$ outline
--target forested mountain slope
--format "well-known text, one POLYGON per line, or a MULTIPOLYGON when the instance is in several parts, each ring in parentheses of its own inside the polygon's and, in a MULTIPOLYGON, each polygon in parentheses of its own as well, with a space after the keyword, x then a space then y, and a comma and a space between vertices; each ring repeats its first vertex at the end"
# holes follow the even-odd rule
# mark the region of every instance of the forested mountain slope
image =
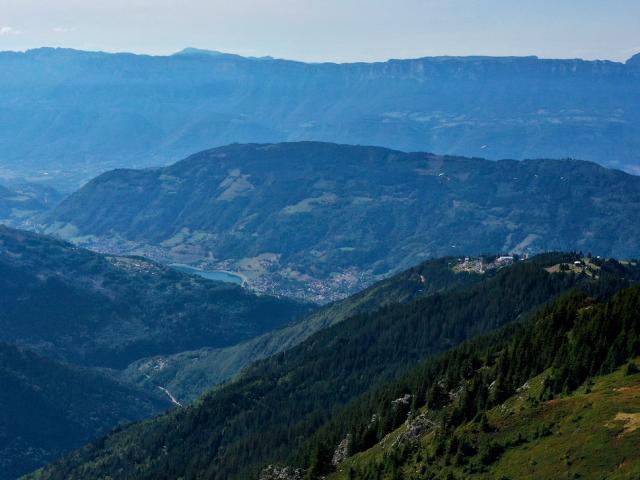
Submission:
POLYGON ((310 311, 310 306, 293 301, 264 296, 259 297, 237 286, 210 281, 184 274, 142 258, 103 256, 48 237, 0 226, 0 341, 24 344, 52 357, 93 366, 123 367, 144 356, 172 353, 206 346, 217 347, 232 345, 288 323, 310 311))
POLYGON ((579 249, 602 256, 631 257, 640 250, 640 178, 588 162, 565 160, 494 161, 416 153, 405 153, 381 148, 302 142, 264 145, 232 145, 202 152, 166 168, 142 170, 114 170, 98 177, 61 203, 44 221, 46 232, 105 250, 132 251, 176 260, 205 262, 217 268, 241 271, 255 288, 301 296, 312 295, 325 302, 332 293, 350 294, 382 275, 406 269, 427 258, 448 255, 474 255, 489 252, 531 252, 579 249))
POLYGON ((470 342, 418 367, 399 380, 360 400, 338 415, 315 440, 316 448, 309 454, 313 471, 308 472, 309 478, 334 471, 331 454, 338 442, 347 438, 342 459, 330 479, 370 480, 465 479, 549 479, 553 478, 634 479, 640 474, 640 460, 636 453, 639 440, 640 380, 637 357, 640 353, 640 288, 634 287, 617 293, 609 302, 599 302, 581 293, 573 293, 545 309, 531 321, 470 342))
POLYGON ((373 313, 357 315, 315 334, 293 349, 255 364, 236 380, 220 386, 193 405, 147 422, 132 426, 91 444, 31 477, 49 479, 103 478, 108 475, 140 479, 198 478, 239 479, 256 478, 266 463, 296 463, 302 466, 307 462, 308 442, 339 410, 360 395, 395 378, 419 362, 488 330, 525 319, 534 311, 555 298, 576 287, 597 298, 607 298, 614 292, 638 280, 638 267, 636 263, 623 264, 613 261, 594 261, 592 269, 577 272, 569 268, 557 268, 563 264, 571 264, 578 258, 574 255, 547 255, 500 270, 481 282, 399 305, 388 305, 373 313))
POLYGON ((486 277, 476 272, 456 271, 455 266, 458 260, 450 256, 427 261, 415 267, 375 284, 361 292, 345 299, 324 307, 299 321, 233 346, 218 349, 206 348, 174 354, 141 359, 131 364, 122 373, 122 378, 129 382, 153 388, 157 385, 162 385, 169 389, 179 400, 184 402, 195 399, 214 385, 228 379, 251 363, 292 348, 317 332, 357 314, 370 313, 386 305, 405 303, 415 299, 444 292, 454 288, 482 281, 486 277))
POLYGON ((148 393, 118 381, 108 374, 93 370, 62 364, 39 356, 25 349, 6 344, 0 342, 0 480, 12 480, 111 430, 114 426, 146 418, 158 414, 171 406, 169 399, 160 391, 148 393))
MULTIPOLYGON (((637 447, 640 440, 637 426, 639 405, 637 392, 640 387, 640 376, 634 369, 640 362, 637 358, 610 374, 596 376, 575 391, 549 400, 539 400, 544 378, 540 376, 527 380, 523 393, 517 393, 473 422, 461 426, 448 442, 443 434, 434 434, 432 420, 427 420, 426 410, 417 410, 411 419, 387 436, 383 442, 341 464, 336 472, 324 477, 330 480, 415 480, 419 479, 490 480, 533 480, 562 478, 634 480, 640 475, 637 447)), ((273 471, 292 471, 274 467, 273 471)))
POLYGON ((203 149, 235 142, 273 142, 311 140, 387 146, 403 150, 426 151, 492 158, 580 158, 636 172, 638 167, 640 103, 640 69, 637 61, 626 62, 539 59, 535 57, 439 57, 355 64, 306 63, 274 59, 256 59, 194 51, 168 56, 117 54, 44 48, 25 52, 0 52, 0 151, 4 152, 0 167, 45 177, 69 188, 111 168, 157 166, 203 149))

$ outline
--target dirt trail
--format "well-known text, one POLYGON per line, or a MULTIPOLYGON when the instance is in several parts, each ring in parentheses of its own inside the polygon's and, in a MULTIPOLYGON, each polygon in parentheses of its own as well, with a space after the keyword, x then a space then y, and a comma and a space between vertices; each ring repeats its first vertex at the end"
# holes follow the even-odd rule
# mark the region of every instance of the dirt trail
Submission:
POLYGON ((158 388, 164 392, 169 398, 174 405, 181 407, 183 406, 172 394, 170 391, 165 388, 161 386, 158 386, 158 388))

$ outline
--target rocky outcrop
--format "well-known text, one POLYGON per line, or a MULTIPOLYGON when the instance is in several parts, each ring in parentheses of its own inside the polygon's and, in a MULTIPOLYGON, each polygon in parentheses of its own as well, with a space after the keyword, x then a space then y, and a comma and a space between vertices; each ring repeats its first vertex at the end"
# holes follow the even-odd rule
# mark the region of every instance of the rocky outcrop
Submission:
POLYGON ((349 434, 346 438, 341 441, 334 452, 332 459, 332 465, 337 466, 344 462, 348 458, 349 454, 349 448, 350 438, 349 434))
POLYGON ((430 418, 427 411, 427 413, 423 413, 413 418, 406 419, 406 430, 399 435, 393 443, 393 446, 404 443, 413 443, 423 436, 429 433, 435 429, 437 425, 435 421, 430 418))
POLYGON ((409 394, 405 394, 404 396, 394 400, 391 403, 393 408, 398 409, 396 408, 404 407, 408 406, 410 404, 412 397, 413 396, 409 394))
POLYGON ((423 413, 412 419, 407 421, 409 425, 405 434, 408 440, 414 440, 433 430, 436 426, 436 422, 429 418, 427 414, 423 413))
POLYGON ((269 465, 263 469, 260 475, 259 480, 302 480, 304 476, 304 471, 303 469, 284 466, 269 465))

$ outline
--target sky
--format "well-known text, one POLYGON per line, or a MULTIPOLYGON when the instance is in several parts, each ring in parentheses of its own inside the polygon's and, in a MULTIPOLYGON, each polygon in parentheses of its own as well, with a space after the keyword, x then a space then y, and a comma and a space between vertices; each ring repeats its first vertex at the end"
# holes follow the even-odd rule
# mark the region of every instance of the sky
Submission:
POLYGON ((187 46, 255 56, 267 55, 305 61, 333 61, 337 62, 370 61, 438 55, 537 55, 541 57, 625 60, 640 50, 640 0, 230 0, 0 0, 0 50, 22 50, 44 46, 58 46, 88 50, 121 51, 154 54, 170 54, 187 46))

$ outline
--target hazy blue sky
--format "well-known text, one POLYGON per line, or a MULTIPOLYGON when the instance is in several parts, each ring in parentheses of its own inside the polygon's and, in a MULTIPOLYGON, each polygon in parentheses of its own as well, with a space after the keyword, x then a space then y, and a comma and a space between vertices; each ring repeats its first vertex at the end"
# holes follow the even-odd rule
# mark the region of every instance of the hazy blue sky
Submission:
POLYGON ((452 55, 484 54, 491 55, 517 55, 534 54, 545 57, 574 57, 622 60, 640 51, 640 0, 252 0, 0 0, 0 50, 19 50, 41 46, 62 46, 95 50, 144 52, 158 54, 171 53, 188 45, 249 55, 264 55, 314 61, 378 60, 447 54, 452 55))

